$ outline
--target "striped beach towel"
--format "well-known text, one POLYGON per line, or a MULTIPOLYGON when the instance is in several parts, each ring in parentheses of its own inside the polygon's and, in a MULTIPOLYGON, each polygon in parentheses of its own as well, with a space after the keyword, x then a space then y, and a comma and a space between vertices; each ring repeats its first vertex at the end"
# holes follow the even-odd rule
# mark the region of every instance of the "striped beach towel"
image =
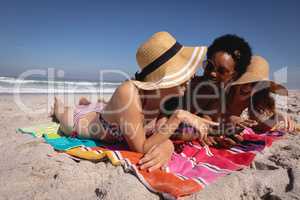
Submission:
MULTIPOLYGON (((101 161, 105 158, 110 160, 113 165, 122 165, 125 171, 135 175, 150 191, 160 194, 170 199, 174 199, 185 196, 190 195, 203 189, 219 179, 235 171, 240 170, 250 165, 258 152, 260 152, 266 147, 271 146, 272 142, 285 134, 282 132, 269 132, 261 134, 257 134, 250 129, 243 130, 243 142, 229 149, 219 149, 206 146, 202 146, 197 142, 188 142, 182 143, 183 147, 181 153, 173 153, 172 157, 167 166, 166 171, 160 169, 150 172, 138 169, 138 163, 143 155, 139 153, 129 151, 128 147, 119 145, 109 146, 104 144, 87 142, 85 143, 95 145, 85 146, 83 141, 80 146, 74 146, 74 148, 65 148, 64 152, 74 157, 89 160, 95 162, 101 161)), ((53 136, 49 137, 50 132, 43 134, 49 144, 56 148, 55 142, 51 142, 51 138, 56 139, 58 138, 53 136)))
POLYGON ((166 171, 158 170, 151 172, 139 169, 137 164, 142 156, 142 154, 137 153, 126 150, 109 150, 103 147, 98 147, 74 149, 66 152, 70 155, 85 159, 89 159, 82 154, 98 155, 99 160, 107 157, 115 165, 122 165, 125 171, 134 174, 149 190, 160 194, 168 198, 175 199, 179 197, 190 195, 203 189, 219 179, 235 171, 240 170, 250 165, 254 159, 256 154, 261 151, 266 147, 271 145, 273 141, 280 138, 284 134, 281 132, 269 132, 262 134, 256 134, 250 129, 248 129, 243 132, 244 142, 229 149, 219 149, 206 146, 202 146, 197 142, 186 142, 181 153, 173 153, 172 157, 168 164, 166 171))

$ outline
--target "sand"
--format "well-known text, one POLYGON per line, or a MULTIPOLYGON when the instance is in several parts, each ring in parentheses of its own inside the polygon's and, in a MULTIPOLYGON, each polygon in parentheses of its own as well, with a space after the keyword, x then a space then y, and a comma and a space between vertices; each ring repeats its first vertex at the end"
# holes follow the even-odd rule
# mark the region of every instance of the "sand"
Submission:
MULTIPOLYGON (((15 132, 16 128, 42 123, 51 121, 47 116, 48 100, 46 95, 21 95, 22 102, 32 111, 28 113, 18 107, 12 95, 0 95, 0 128, 0 199, 123 199, 160 199, 161 197, 148 191, 133 175, 125 173, 121 167, 115 167, 107 162, 94 163, 87 161, 75 161, 64 154, 58 154, 48 145, 44 143, 42 139, 33 138, 29 135, 23 135, 15 132), (32 112, 43 108, 43 112, 32 112)), ((258 155, 253 166, 227 176, 202 191, 184 199, 233 199, 252 199, 300 199, 300 134, 295 135, 287 135, 284 139, 277 142, 270 148, 258 155)), ((300 93, 292 92, 289 99, 289 105, 286 109, 297 118, 300 111, 300 93)))

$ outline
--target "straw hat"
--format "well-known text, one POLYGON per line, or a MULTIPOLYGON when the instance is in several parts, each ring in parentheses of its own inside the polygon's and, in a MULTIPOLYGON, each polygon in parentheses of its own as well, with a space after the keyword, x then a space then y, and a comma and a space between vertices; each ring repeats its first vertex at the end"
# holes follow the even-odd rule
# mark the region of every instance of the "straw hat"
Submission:
POLYGON ((140 72, 136 72, 135 79, 131 81, 139 88, 145 90, 152 90, 165 88, 169 88, 177 86, 191 79, 191 78, 195 73, 200 64, 202 64, 203 60, 206 55, 207 47, 203 46, 199 47, 189 47, 183 46, 177 42, 173 36, 167 32, 158 32, 153 35, 137 49, 136 58, 138 64, 140 68, 140 72))
POLYGON ((274 82, 269 79, 269 65, 267 61, 263 57, 259 56, 253 56, 250 64, 247 68, 246 72, 237 80, 230 85, 240 85, 249 83, 260 82, 264 82, 269 83, 270 88, 271 92, 281 95, 287 96, 288 94, 288 90, 282 85, 274 82))

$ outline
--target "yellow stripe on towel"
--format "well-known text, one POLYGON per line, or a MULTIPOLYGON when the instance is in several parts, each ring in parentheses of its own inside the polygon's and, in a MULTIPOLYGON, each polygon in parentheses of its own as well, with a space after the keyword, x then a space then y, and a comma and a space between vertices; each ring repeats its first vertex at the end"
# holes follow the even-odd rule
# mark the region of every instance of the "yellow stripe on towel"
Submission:
POLYGON ((72 156, 83 159, 93 161, 99 161, 104 158, 107 157, 113 165, 117 166, 122 164, 121 163, 120 160, 116 156, 114 152, 110 150, 94 150, 89 148, 83 147, 75 147, 77 148, 73 148, 66 151, 66 153, 72 156))
POLYGON ((72 156, 83 159, 94 161, 98 161, 102 159, 107 156, 106 155, 105 152, 100 152, 96 153, 92 151, 89 151, 81 147, 76 147, 78 148, 73 148, 66 151, 66 153, 72 156))

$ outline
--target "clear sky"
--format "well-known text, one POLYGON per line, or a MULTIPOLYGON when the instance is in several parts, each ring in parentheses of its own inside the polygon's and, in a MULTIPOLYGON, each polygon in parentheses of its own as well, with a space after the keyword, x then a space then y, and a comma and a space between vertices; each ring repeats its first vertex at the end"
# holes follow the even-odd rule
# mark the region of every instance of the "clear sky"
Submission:
POLYGON ((76 78, 93 79, 100 69, 114 68, 133 73, 137 68, 135 53, 140 43, 144 41, 156 31, 168 31, 174 35, 181 44, 188 45, 208 45, 218 36, 228 33, 234 33, 243 37, 250 43, 255 54, 260 54, 267 58, 273 71, 285 66, 289 66, 288 70, 294 86, 300 82, 297 80, 300 74, 300 58, 299 54, 300 46, 300 11, 300 0, 277 1, 273 0, 258 0, 244 1, 240 0, 228 1, 202 0, 187 1, 139 0, 135 1, 125 0, 116 1, 94 0, 18 0, 0 0, 0 75, 18 75, 26 70, 35 68, 42 69, 52 67, 65 70, 67 76, 76 78))

